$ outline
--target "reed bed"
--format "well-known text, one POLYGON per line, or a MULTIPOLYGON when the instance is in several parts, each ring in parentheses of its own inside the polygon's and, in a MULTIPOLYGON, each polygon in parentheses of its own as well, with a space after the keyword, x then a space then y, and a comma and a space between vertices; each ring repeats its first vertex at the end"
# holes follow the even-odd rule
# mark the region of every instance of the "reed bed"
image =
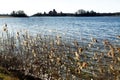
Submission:
MULTIPOLYGON (((95 38, 90 38, 87 43, 85 40, 80 41, 74 40, 67 40, 70 42, 68 42, 61 37, 63 36, 55 35, 57 36, 45 35, 37 34, 33 36, 34 35, 30 35, 28 31, 10 32, 8 28, 6 23, 3 27, 3 31, 1 32, 0 41, 0 66, 7 68, 9 70, 17 70, 21 71, 26 75, 30 75, 39 78, 43 80, 120 80, 120 46, 119 44, 115 45, 107 39, 103 40, 98 40, 95 38)), ((120 42, 120 41, 119 37, 117 37, 118 42, 120 42)))

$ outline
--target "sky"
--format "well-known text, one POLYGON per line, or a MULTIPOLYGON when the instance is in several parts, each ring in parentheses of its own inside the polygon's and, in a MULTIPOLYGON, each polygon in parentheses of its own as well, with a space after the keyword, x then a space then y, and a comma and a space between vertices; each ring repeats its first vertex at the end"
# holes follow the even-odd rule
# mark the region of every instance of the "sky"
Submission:
POLYGON ((29 15, 31 15, 38 12, 42 12, 42 14, 45 10, 45 12, 49 12, 51 10, 56 9, 57 12, 62 12, 60 11, 68 13, 73 13, 80 9, 88 10, 90 10, 88 11, 93 10, 97 12, 120 12, 120 0, 0 0, 0 14, 10 13, 14 10, 16 11, 20 10, 24 10, 25 13, 29 15))

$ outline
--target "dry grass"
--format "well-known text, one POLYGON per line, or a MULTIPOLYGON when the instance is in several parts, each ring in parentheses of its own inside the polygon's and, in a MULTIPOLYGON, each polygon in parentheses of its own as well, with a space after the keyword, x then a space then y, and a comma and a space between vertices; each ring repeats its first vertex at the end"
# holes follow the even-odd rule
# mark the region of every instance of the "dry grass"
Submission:
POLYGON ((36 36, 34 36, 30 35, 27 31, 24 31, 16 32, 16 36, 14 32, 11 33, 7 28, 7 25, 4 25, 3 30, 3 32, 1 32, 0 43, 0 65, 7 68, 9 70, 18 70, 22 71, 27 75, 31 75, 42 79, 55 80, 79 80, 83 79, 90 80, 120 80, 120 50, 119 52, 120 45, 114 45, 110 42, 107 40, 100 41, 95 38, 93 38, 87 43, 83 47, 84 40, 82 44, 75 40, 70 43, 64 41, 61 36, 56 35, 56 36, 45 35, 36 34, 36 36))
POLYGON ((13 76, 9 71, 2 67, 0 67, 0 80, 20 80, 18 78, 13 76))

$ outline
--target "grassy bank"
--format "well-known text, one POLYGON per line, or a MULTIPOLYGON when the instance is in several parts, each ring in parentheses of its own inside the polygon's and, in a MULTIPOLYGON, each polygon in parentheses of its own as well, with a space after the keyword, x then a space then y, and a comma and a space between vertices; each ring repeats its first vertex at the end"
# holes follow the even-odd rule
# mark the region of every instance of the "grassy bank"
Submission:
MULTIPOLYGON (((81 79, 89 80, 93 79, 94 80, 119 80, 120 78, 120 46, 119 44, 115 45, 113 43, 106 39, 101 41, 102 40, 98 40, 95 38, 91 38, 88 42, 84 44, 84 39, 81 44, 80 42, 75 40, 67 42, 67 39, 65 42, 64 40, 61 36, 57 35, 56 36, 46 35, 37 34, 33 36, 33 35, 28 34, 30 33, 26 31, 12 32, 8 30, 7 25, 3 25, 3 31, 1 32, 0 41, 0 65, 10 71, 16 70, 21 72, 25 74, 23 75, 28 75, 45 80, 45 79, 56 80, 83 80, 81 79)), ((118 37, 118 41, 120 42, 119 35, 118 37)))
POLYGON ((1 67, 0 68, 0 80, 20 80, 16 77, 5 68, 1 67))

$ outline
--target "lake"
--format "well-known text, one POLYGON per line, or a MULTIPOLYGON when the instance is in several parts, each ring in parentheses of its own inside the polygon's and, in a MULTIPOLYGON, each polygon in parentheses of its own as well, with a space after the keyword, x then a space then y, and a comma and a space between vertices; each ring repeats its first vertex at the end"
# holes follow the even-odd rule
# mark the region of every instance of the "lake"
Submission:
POLYGON ((116 36, 120 35, 120 17, 31 17, 27 18, 0 18, 0 23, 1 29, 3 25, 5 22, 8 26, 9 30, 14 31, 12 30, 17 31, 22 30, 24 29, 29 31, 33 34, 38 33, 45 35, 59 35, 65 38, 66 39, 74 39, 79 40, 83 38, 88 39, 90 39, 92 37, 96 38, 100 40, 104 39, 108 39, 112 41, 114 40, 118 40, 116 38, 116 36))
POLYGON ((68 79, 81 80, 109 80, 113 79, 120 80, 119 78, 120 64, 120 39, 117 38, 118 34, 120 37, 120 17, 32 17, 28 18, 0 18, 0 25, 1 30, 5 22, 8 26, 8 31, 13 33, 6 35, 7 31, 4 27, 4 31, 1 31, 0 32, 0 55, 1 61, 0 65, 2 65, 6 67, 10 70, 22 72, 22 74, 26 75, 23 77, 27 77, 27 75, 31 76, 45 80, 49 79, 50 80, 59 79, 64 80, 68 79), (17 34, 19 36, 14 36, 15 31, 22 31, 22 34, 21 32, 17 34), (24 34, 23 30, 27 30, 31 35, 24 34), (95 39, 95 41, 91 41, 91 37, 95 39), (105 43, 106 40, 106 44, 102 44, 104 39, 104 43, 105 43), (62 36, 60 37, 56 37, 56 35, 62 36), (36 33, 41 34, 36 36, 36 33), (2 39, 1 37, 2 34, 2 39), (72 41, 75 40, 74 42, 72 41))

